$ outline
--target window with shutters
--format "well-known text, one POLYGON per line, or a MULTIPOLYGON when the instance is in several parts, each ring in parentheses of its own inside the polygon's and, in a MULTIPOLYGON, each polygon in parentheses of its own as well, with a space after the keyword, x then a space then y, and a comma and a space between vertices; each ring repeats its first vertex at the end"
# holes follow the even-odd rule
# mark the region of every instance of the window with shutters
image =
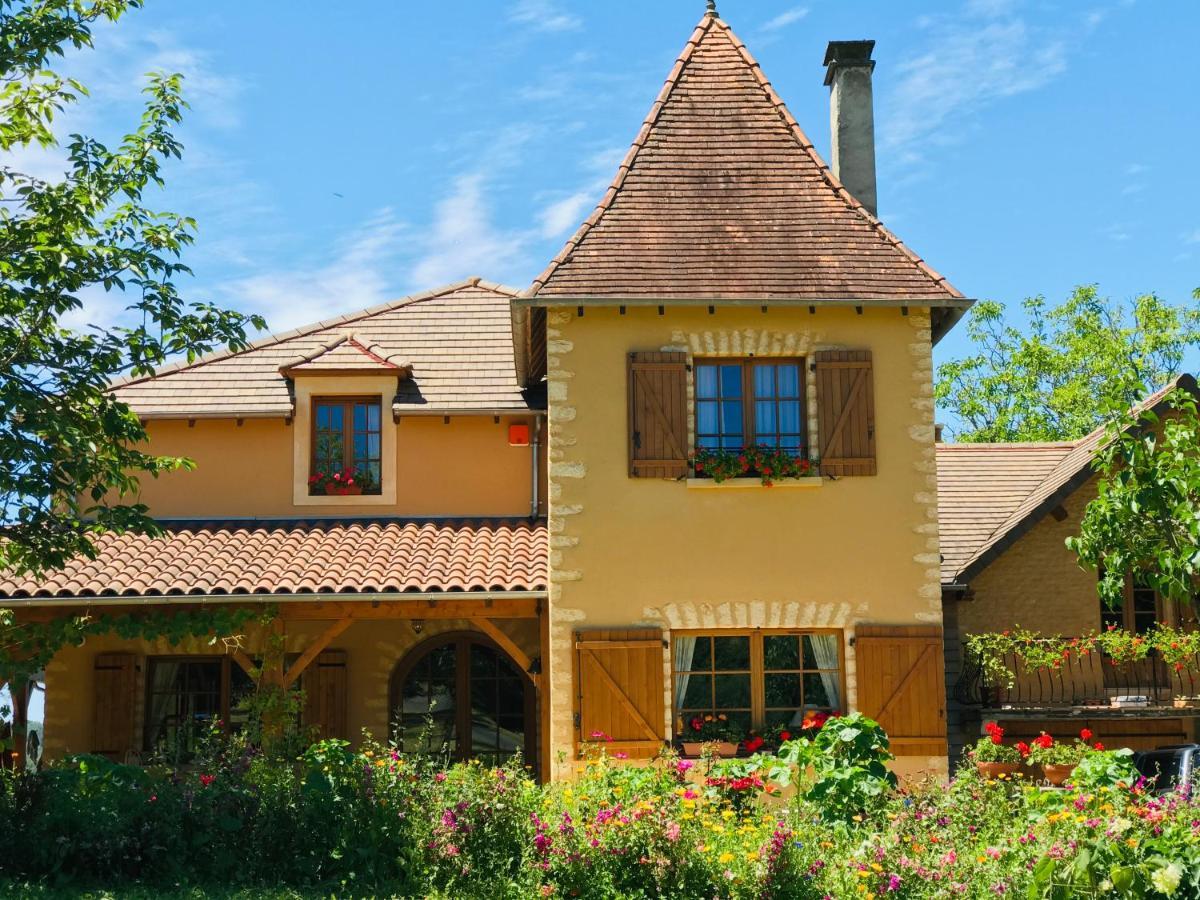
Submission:
POLYGON ((805 455, 804 372, 800 359, 721 359, 695 361, 695 378, 696 448, 712 450, 737 450, 754 445, 784 449, 797 456, 805 455))
POLYGON ((696 716, 724 714, 735 728, 745 733, 801 727, 806 715, 817 712, 834 713, 843 709, 843 689, 842 632, 834 630, 788 631, 757 630, 709 632, 673 632, 672 681, 674 720, 678 734, 685 734, 686 725, 696 716))
POLYGON ((148 660, 146 691, 144 750, 174 758, 189 757, 195 751, 198 739, 218 722, 226 730, 235 730, 245 724, 245 714, 238 709, 239 701, 254 688, 248 675, 227 656, 215 657, 153 657, 148 660))

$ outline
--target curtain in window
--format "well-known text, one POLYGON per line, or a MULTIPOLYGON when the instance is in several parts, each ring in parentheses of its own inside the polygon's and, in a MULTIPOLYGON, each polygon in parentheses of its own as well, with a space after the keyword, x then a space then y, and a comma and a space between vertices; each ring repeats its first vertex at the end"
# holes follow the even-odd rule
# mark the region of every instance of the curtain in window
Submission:
POLYGON ((152 684, 149 709, 147 713, 146 732, 148 742, 156 742, 163 737, 164 724, 168 718, 176 713, 181 686, 178 682, 181 665, 179 662, 156 660, 153 665, 152 684))
POLYGON ((674 651, 674 666, 676 670, 674 689, 674 721, 680 719, 680 714, 690 679, 690 670, 697 642, 697 637, 680 636, 675 638, 674 651))
POLYGON ((839 694, 840 689, 839 670, 840 661, 838 644, 839 636, 832 634, 814 634, 809 636, 814 661, 819 669, 831 671, 820 671, 819 676, 833 710, 842 710, 842 703, 839 694))

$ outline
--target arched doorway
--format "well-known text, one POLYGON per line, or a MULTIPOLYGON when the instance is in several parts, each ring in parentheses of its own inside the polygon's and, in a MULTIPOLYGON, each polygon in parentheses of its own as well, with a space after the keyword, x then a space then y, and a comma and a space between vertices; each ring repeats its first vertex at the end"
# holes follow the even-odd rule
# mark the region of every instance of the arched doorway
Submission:
POLYGON ((486 765, 499 765, 520 751, 526 764, 537 770, 534 695, 530 678, 516 666, 508 656, 484 635, 472 632, 456 632, 431 638, 410 651, 394 669, 390 687, 390 718, 393 737, 403 753, 446 754, 453 761, 477 759, 486 765))

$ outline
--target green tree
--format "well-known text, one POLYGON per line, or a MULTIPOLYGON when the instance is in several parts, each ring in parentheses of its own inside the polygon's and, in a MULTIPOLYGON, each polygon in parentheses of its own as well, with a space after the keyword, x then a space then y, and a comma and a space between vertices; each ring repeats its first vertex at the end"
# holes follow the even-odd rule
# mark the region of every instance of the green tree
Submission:
POLYGON ((1006 318, 1004 305, 995 301, 979 302, 970 312, 966 327, 976 352, 938 367, 935 391, 937 403, 951 417, 951 435, 963 442, 1049 441, 1077 439, 1118 416, 1181 373, 1187 351, 1200 345, 1200 310, 1169 304, 1153 294, 1140 295, 1129 305, 1101 297, 1094 285, 1078 287, 1064 303, 1053 307, 1040 295, 1022 303, 1028 322, 1017 325, 1006 318))
MULTIPOLYGON (((171 357, 191 358, 220 346, 244 347, 248 327, 264 328, 261 318, 181 299, 173 280, 190 273, 179 254, 194 239, 193 219, 147 208, 145 193, 163 184, 163 165, 183 149, 173 133, 184 109, 180 75, 149 75, 140 124, 111 149, 95 139, 72 133, 66 140, 68 167, 63 180, 47 182, 16 170, 0 156, 0 499, 5 538, 0 543, 0 568, 36 573, 78 554, 92 555, 91 535, 108 530, 157 531, 144 505, 134 502, 138 478, 188 466, 188 460, 146 452, 144 430, 135 414, 106 390, 116 377, 149 374, 171 357), (71 330, 62 318, 81 308, 88 290, 125 292, 129 325, 71 330)), ((55 145, 54 116, 87 94, 83 85, 48 68, 68 48, 91 48, 93 25, 102 20, 115 21, 142 0, 0 0, 0 153, 55 145)))
POLYGON ((1126 576, 1131 575, 1169 599, 1192 603, 1200 586, 1200 415, 1197 410, 1194 381, 1189 381, 1189 389, 1177 388, 1166 397, 1166 412, 1161 416, 1149 410, 1132 420, 1129 416, 1110 425, 1107 445, 1098 453, 1092 465, 1100 475, 1097 497, 1089 503, 1080 525, 1080 534, 1067 540, 1068 547, 1076 553, 1083 565, 1102 572, 1098 588, 1102 599, 1110 606, 1119 606, 1123 600, 1126 576))

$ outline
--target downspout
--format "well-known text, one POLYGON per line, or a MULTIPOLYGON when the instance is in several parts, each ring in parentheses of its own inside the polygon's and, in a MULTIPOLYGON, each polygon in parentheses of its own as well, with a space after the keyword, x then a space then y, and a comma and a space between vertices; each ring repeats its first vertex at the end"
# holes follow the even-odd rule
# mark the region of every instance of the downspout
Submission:
POLYGON ((530 519, 533 520, 537 518, 539 513, 539 482, 540 478, 539 461, 540 436, 542 420, 542 416, 534 416, 533 433, 531 444, 531 494, 530 519))

